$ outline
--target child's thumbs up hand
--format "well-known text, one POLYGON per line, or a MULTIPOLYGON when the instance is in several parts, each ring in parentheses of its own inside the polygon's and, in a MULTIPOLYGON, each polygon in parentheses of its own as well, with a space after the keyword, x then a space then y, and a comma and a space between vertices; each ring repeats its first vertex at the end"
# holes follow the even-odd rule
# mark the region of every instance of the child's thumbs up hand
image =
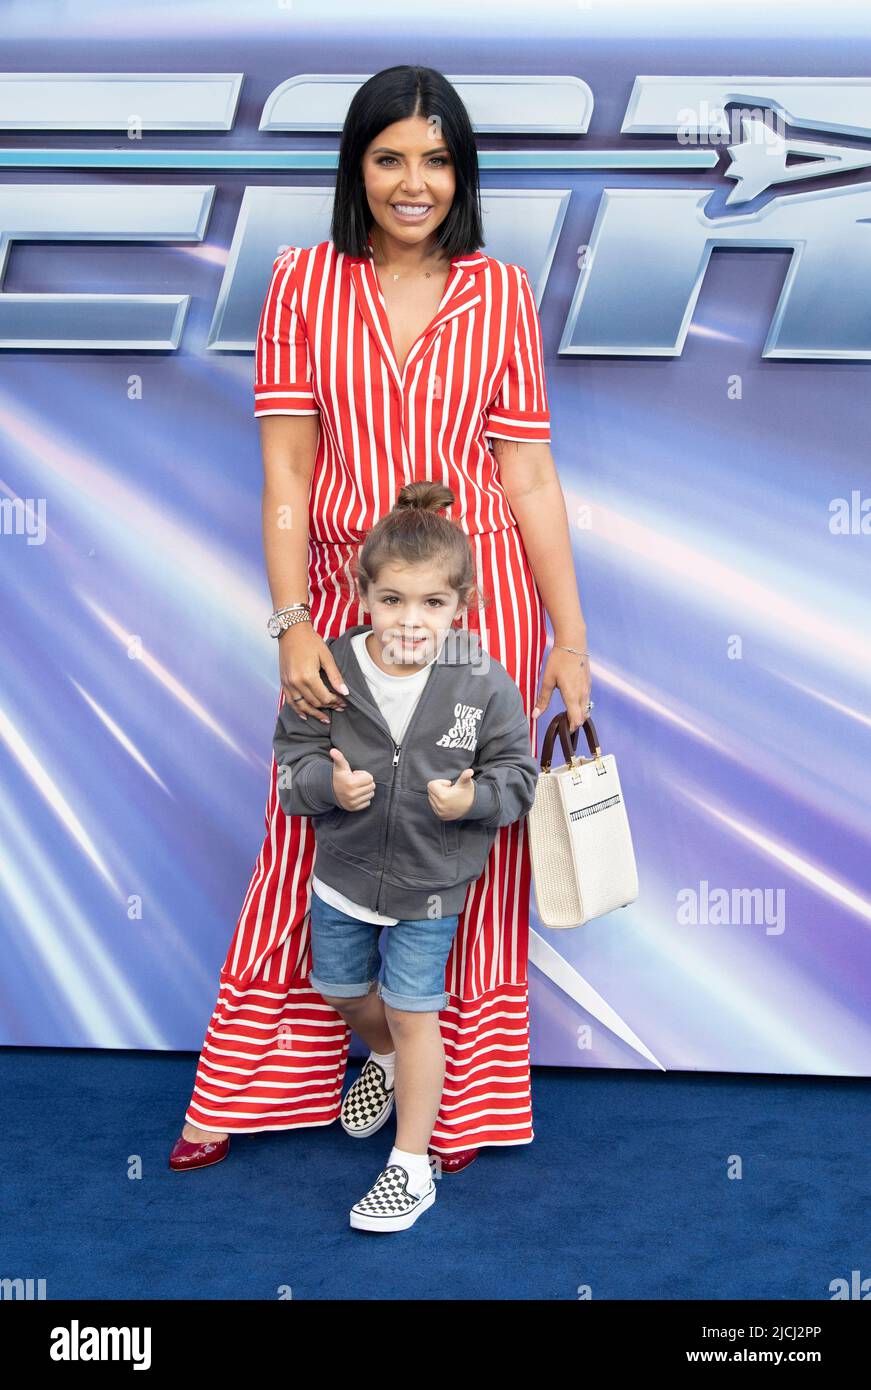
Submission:
POLYGON ((371 773, 364 770, 352 771, 348 762, 341 750, 332 747, 329 751, 333 763, 333 790, 337 801, 342 808, 352 812, 364 809, 371 803, 375 792, 375 783, 371 773))
POLYGON ((445 821, 464 817, 472 806, 475 796, 473 779, 474 769, 469 767, 463 770, 454 784, 448 779, 432 779, 426 784, 430 803, 437 816, 445 821))

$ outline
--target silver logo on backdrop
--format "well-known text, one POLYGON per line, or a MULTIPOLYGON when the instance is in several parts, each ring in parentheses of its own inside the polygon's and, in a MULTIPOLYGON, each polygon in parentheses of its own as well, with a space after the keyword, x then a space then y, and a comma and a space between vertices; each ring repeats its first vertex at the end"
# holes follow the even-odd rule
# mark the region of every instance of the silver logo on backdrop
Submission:
MULTIPOLYGON (((791 251, 789 267, 762 351, 765 358, 854 360, 871 358, 871 183, 854 180, 858 171, 871 167, 871 144, 838 144, 838 137, 871 141, 871 78, 732 77, 638 76, 630 95, 620 135, 663 138, 662 148, 639 150, 630 139, 618 143, 603 172, 604 185, 559 344, 562 356, 680 356, 711 253, 718 248, 791 251), (608 186, 608 165, 632 172, 633 185, 608 186), (814 180, 813 188, 792 192, 797 180, 814 180), (710 175, 722 155, 722 175, 710 175)), ((4 167, 81 169, 81 182, 4 182, 0 231, 0 283, 14 242, 110 242, 196 244, 206 241, 217 186, 201 178, 212 166, 237 175, 279 167, 278 181, 245 187, 207 339, 210 351, 251 351, 268 270, 284 244, 311 245, 328 237, 333 185, 293 187, 287 180, 303 168, 329 169, 336 154, 272 146, 168 149, 148 144, 149 131, 197 134, 234 130, 243 74, 7 73, 0 76, 0 128, 22 132, 127 132, 123 145, 4 150, 4 167), (163 182, 153 171, 170 167, 184 173, 190 181, 163 182)), ((176 350, 182 341, 191 296, 153 293, 71 293, 0 294, 0 346, 11 349, 176 350)), ((588 133, 594 95, 582 78, 490 75, 453 78, 479 132, 547 138, 588 133)), ((567 212, 571 188, 487 188, 482 195, 489 249, 500 258, 525 264, 541 302, 567 212)), ((306 74, 283 81, 265 101, 259 129, 268 141, 276 132, 340 131, 349 98, 367 75, 306 74)), ((601 167, 581 140, 571 148, 494 152, 494 167, 526 172, 601 167)))

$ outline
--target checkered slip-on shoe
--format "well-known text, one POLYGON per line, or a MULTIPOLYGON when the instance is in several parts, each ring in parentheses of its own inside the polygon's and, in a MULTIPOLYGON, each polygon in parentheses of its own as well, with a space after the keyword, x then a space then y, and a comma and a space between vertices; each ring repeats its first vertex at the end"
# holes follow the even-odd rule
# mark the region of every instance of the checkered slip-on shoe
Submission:
POLYGON ((343 1129, 353 1137, 367 1137, 379 1130, 390 1116, 394 1105, 394 1087, 386 1085, 386 1073, 380 1065, 369 1057, 364 1064, 359 1076, 350 1087, 343 1100, 340 1118, 343 1129))
POLYGON ((411 1226, 424 1211, 435 1202, 436 1193, 435 1183, 431 1176, 427 1189, 419 1196, 413 1191, 408 1191, 409 1176, 405 1168, 397 1164, 390 1164, 382 1171, 367 1194, 350 1209, 350 1226, 357 1229, 379 1232, 403 1230, 411 1226))

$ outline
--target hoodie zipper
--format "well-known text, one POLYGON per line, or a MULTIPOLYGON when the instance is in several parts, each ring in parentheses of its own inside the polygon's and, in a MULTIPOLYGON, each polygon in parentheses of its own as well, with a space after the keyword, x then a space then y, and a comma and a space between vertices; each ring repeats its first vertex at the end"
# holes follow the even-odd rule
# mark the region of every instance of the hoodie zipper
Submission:
POLYGON ((399 761, 401 750, 401 745, 397 745, 390 732, 372 713, 360 697, 349 686, 349 694, 345 698, 370 719, 382 734, 390 740, 393 749, 392 770, 391 780, 385 817, 384 833, 379 853, 382 861, 382 868, 375 911, 380 911, 380 903, 383 884, 384 862, 389 826, 389 818, 396 778, 396 769, 399 761))
MULTIPOLYGON (((382 865, 375 911, 380 913, 384 874, 386 869, 386 852, 390 823, 390 813, 397 774, 396 770, 399 763, 402 745, 397 745, 385 724, 380 723, 353 690, 349 689, 349 694, 346 698, 366 715, 390 741, 394 751, 392 762, 392 773, 385 818, 384 834, 380 852, 382 865)), ((418 717, 421 707, 432 684, 436 672, 432 670, 413 711, 411 720, 405 730, 404 740, 407 738, 418 717)))
POLYGON ((389 818, 396 778, 396 769, 400 759, 401 745, 394 744, 394 755, 392 765, 392 774, 387 806, 385 816, 384 836, 380 854, 382 865, 375 911, 381 912, 381 898, 383 887, 383 881, 386 864, 386 852, 389 826, 390 822, 389 818))

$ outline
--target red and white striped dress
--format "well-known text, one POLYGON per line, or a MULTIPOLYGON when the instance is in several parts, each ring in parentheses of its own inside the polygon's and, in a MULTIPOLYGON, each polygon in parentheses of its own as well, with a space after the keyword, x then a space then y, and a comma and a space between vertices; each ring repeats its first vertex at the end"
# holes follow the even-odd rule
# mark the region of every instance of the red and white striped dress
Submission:
MULTIPOLYGON (((255 414, 320 414, 320 434, 310 493, 309 587, 313 627, 326 639, 368 619, 355 594, 350 565, 368 530, 393 506, 401 487, 411 480, 434 479, 449 485, 457 500, 449 515, 468 535, 480 589, 492 601, 485 610, 470 609, 461 620, 514 678, 531 715, 545 646, 545 613, 487 436, 549 443, 550 427, 538 313, 526 270, 480 253, 454 257, 439 310, 399 368, 376 269, 370 259, 340 254, 328 240, 308 249, 292 247, 277 258, 260 320, 255 364, 255 414)), ((310 968, 309 905, 315 842, 309 819, 287 816, 279 805, 273 757, 263 842, 221 974, 219 996, 206 1033, 186 1120, 203 1129, 248 1132, 330 1124, 339 1113, 351 1030, 307 980, 310 968)), ((469 889, 446 967, 447 1005, 439 1014, 446 1055, 445 1084, 430 1146, 438 1154, 491 1144, 523 1144, 533 1139, 530 1086, 527 972, 531 869, 524 821, 498 830, 484 873, 469 889)), ((537 755, 537 730, 530 719, 530 751, 537 755)))

